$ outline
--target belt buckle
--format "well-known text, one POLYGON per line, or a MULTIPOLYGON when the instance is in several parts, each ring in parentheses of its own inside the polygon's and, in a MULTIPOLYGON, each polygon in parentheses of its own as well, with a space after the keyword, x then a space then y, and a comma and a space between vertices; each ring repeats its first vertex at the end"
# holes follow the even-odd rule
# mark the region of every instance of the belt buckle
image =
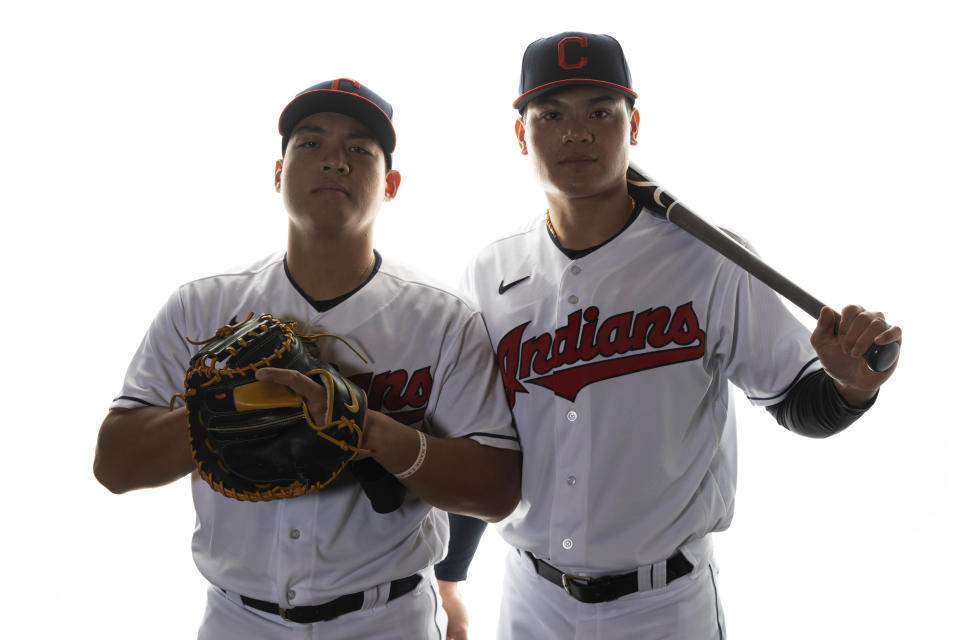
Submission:
POLYGON ((282 619, 286 621, 290 621, 287 617, 287 609, 280 607, 278 607, 278 614, 281 618, 282 619))
POLYGON ((561 573, 561 578, 562 586, 568 595, 573 596, 570 589, 570 582, 579 583, 583 586, 589 586, 592 581, 592 579, 588 577, 575 575, 566 573, 561 573))

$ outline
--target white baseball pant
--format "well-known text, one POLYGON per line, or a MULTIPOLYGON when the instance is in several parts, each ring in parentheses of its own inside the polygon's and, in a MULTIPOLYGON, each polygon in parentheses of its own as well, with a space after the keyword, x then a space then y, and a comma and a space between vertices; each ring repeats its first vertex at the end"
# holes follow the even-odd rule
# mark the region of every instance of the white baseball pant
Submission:
POLYGON ((523 553, 511 549, 508 553, 501 604, 498 632, 498 640, 542 640, 546 638, 563 640, 726 640, 723 612, 717 593, 716 570, 709 550, 699 558, 687 558, 694 562, 694 570, 661 588, 630 594, 609 602, 590 604, 577 601, 560 588, 536 574, 531 560, 523 553))
POLYGON ((285 621, 278 616, 245 606, 237 594, 227 593, 212 585, 208 591, 207 606, 197 640, 354 640, 360 638, 367 640, 408 640, 412 639, 441 640, 445 637, 447 618, 441 606, 434 578, 430 574, 412 591, 387 603, 388 585, 366 591, 364 608, 328 621, 304 624, 285 621))

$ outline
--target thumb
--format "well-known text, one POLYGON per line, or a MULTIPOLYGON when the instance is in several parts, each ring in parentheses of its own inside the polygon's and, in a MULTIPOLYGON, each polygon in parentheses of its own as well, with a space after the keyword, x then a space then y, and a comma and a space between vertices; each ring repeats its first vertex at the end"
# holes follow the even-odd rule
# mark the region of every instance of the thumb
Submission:
POLYGON ((836 321, 836 314, 832 309, 827 306, 821 308, 818 318, 817 329, 824 332, 832 333, 834 329, 836 321))
POLYGON ((828 344, 835 335, 836 323, 836 316, 833 310, 824 305, 820 310, 817 320, 817 324, 810 337, 811 344, 819 352, 820 348, 828 344))

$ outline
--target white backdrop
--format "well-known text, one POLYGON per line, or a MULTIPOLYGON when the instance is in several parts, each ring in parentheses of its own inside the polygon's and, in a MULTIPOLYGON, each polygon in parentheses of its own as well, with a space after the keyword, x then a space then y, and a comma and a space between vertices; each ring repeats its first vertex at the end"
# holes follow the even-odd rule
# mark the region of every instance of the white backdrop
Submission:
MULTIPOLYGON (((735 524, 717 537, 721 591, 731 638, 955 638, 958 504, 956 413, 950 402, 957 382, 955 219, 958 213, 958 13, 950 1, 656 2, 445 3, 213 2, 87 2, 6 3, 0 18, 2 173, 5 363, 3 370, 7 504, 2 530, 1 635, 6 638, 195 638, 205 587, 191 561, 189 543, 194 519, 187 481, 116 497, 94 482, 91 465, 97 429, 143 331, 170 291, 181 282, 259 257, 285 243, 285 214, 272 186, 279 109, 298 91, 322 80, 347 75, 371 86, 394 104, 399 141, 394 163, 404 176, 398 199, 381 209, 376 247, 452 283, 474 251, 544 206, 526 161, 517 151, 512 131, 520 56, 532 39, 570 29, 615 34, 630 59, 643 122, 633 159, 696 211, 747 236, 772 264, 832 305, 856 302, 882 310, 906 331, 901 367, 866 418, 836 439, 815 442, 789 434, 739 395, 740 487, 735 524)), ((492 637, 504 545, 490 531, 466 585, 477 639, 492 637)))

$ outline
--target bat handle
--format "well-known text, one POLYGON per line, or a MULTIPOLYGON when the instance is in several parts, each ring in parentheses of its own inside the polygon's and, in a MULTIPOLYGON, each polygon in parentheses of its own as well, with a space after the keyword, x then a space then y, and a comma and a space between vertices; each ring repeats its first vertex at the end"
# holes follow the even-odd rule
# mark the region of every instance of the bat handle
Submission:
POLYGON ((872 344, 864 354, 863 357, 868 367, 875 372, 881 373, 889 369, 897 360, 899 353, 899 344, 895 342, 883 345, 872 344))

